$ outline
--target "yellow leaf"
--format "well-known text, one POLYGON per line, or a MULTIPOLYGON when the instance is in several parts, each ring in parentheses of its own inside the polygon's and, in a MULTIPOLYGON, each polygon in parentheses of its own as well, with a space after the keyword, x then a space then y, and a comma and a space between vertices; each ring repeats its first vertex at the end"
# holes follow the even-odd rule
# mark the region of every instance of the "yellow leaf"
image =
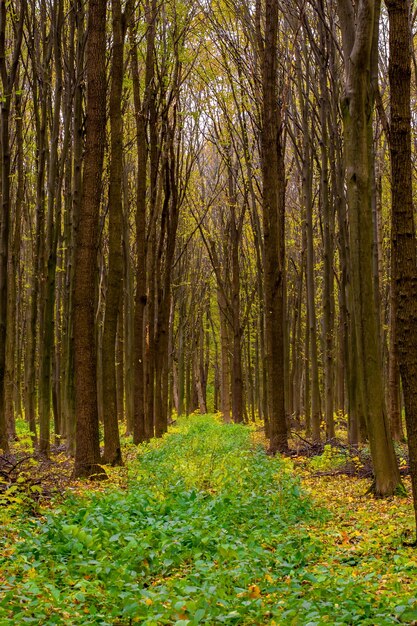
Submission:
POLYGON ((259 598, 261 595, 261 591, 259 587, 255 584, 249 586, 249 597, 254 598, 259 598))

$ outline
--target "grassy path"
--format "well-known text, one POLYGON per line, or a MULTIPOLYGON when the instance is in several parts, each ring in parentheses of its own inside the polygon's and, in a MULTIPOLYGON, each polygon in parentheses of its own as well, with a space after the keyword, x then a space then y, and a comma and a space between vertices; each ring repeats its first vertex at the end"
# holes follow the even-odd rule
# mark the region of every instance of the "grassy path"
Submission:
MULTIPOLYGON (((223 426, 211 417, 194 417, 180 422, 178 428, 163 440, 142 448, 125 470, 119 470, 118 482, 103 485, 95 492, 75 488, 74 494, 38 519, 20 517, 4 528, 0 548, 0 626, 12 624, 127 626, 131 624, 193 626, 198 624, 281 625, 360 624, 377 625, 413 622, 416 583, 395 589, 380 570, 387 557, 374 554, 370 545, 363 549, 361 535, 340 527, 339 509, 334 505, 333 517, 304 492, 290 462, 266 457, 262 447, 253 447, 250 430, 240 425, 223 426)), ((411 550, 391 546, 387 550, 393 562, 398 556, 398 570, 411 581, 417 570, 411 550)))

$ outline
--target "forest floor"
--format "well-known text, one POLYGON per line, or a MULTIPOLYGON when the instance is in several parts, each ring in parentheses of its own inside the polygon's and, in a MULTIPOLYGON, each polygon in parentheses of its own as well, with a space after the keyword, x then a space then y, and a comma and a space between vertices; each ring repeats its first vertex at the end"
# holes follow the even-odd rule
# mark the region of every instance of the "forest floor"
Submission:
POLYGON ((53 624, 126 626, 137 623, 148 626, 212 624, 298 626, 353 624, 374 625, 417 624, 417 550, 404 544, 404 537, 414 525, 410 496, 379 500, 365 495, 371 479, 363 478, 366 450, 352 456, 343 448, 325 448, 319 457, 270 458, 266 453, 261 429, 222 424, 215 417, 195 416, 180 420, 167 436, 137 448, 124 441, 125 468, 109 468, 109 481, 98 483, 70 480, 70 462, 61 448, 56 448, 51 462, 35 460, 30 453, 30 437, 22 435, 11 456, 0 467, 0 625, 33 624, 44 626, 53 624))

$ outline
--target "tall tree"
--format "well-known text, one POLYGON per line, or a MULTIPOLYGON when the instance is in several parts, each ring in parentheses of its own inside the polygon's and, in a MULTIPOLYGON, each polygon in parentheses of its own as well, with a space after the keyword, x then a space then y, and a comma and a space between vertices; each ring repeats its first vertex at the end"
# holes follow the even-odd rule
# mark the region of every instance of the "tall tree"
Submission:
POLYGON ((105 141, 106 109, 106 0, 89 0, 88 9, 86 63, 87 96, 86 111, 86 134, 82 192, 77 231, 75 263, 74 298, 74 356, 75 378, 76 439, 74 477, 90 477, 94 475, 103 475, 100 465, 99 432, 97 390, 96 356, 94 331, 95 325, 95 283, 99 226, 99 217, 102 188, 102 176, 105 141))
POLYGON ((117 466, 122 462, 117 412, 116 375, 116 342, 117 326, 122 300, 123 268, 122 240, 123 230, 122 189, 123 151, 123 125, 121 103, 122 97, 124 62, 124 22, 120 0, 112 0, 112 28, 113 40, 111 74, 110 103, 109 115, 111 136, 110 181, 108 198, 109 208, 109 261, 103 336, 103 410, 104 432, 104 462, 117 466))
POLYGON ((285 193, 285 171, 282 138, 282 122, 278 95, 277 66, 277 41, 279 17, 279 0, 266 0, 264 5, 265 37, 258 36, 262 62, 262 113, 261 146, 262 180, 263 196, 262 201, 264 248, 264 298, 266 359, 270 449, 271 453, 282 452, 288 450, 288 439, 285 409, 284 356, 284 227, 285 193))
POLYGON ((380 354, 379 318, 374 294, 373 267, 373 230, 371 197, 372 189, 372 153, 373 81, 377 56, 380 5, 379 0, 360 0, 355 4, 350 0, 339 0, 337 5, 342 32, 345 75, 343 103, 343 118, 345 141, 345 153, 350 234, 350 242, 353 300, 353 310, 358 356, 357 363, 359 386, 374 468, 374 493, 379 496, 391 496, 400 485, 400 478, 385 407, 383 375, 380 354))
POLYGON ((330 110, 330 96, 328 86, 327 61, 329 54, 329 42, 330 36, 325 24, 325 0, 321 0, 318 4, 319 14, 320 51, 318 60, 320 68, 320 129, 321 133, 320 150, 321 169, 320 186, 320 195, 323 226, 323 253, 324 257, 323 278, 324 285, 323 292, 323 331, 324 353, 324 397, 326 433, 328 439, 333 439, 335 435, 334 412, 334 269, 334 210, 331 204, 329 184, 329 152, 328 147, 329 143, 328 122, 330 110))
POLYGON ((74 296, 75 250, 76 236, 81 199, 82 164, 84 141, 84 134, 83 103, 85 96, 84 71, 85 36, 85 8, 82 0, 78 0, 74 3, 71 15, 71 44, 69 48, 68 66, 71 72, 68 78, 68 87, 74 94, 71 110, 71 127, 72 132, 71 159, 67 164, 69 175, 68 187, 70 191, 65 215, 64 242, 66 249, 65 285, 67 296, 64 301, 63 314, 64 318, 62 360, 62 374, 64 378, 62 385, 62 410, 64 426, 64 433, 67 437, 69 451, 73 453, 75 444, 75 395, 74 352, 74 326, 73 322, 74 312, 73 300, 74 296))
POLYGON ((313 212, 314 206, 313 179, 313 148, 310 105, 311 87, 310 65, 308 61, 309 55, 305 39, 302 46, 303 55, 306 60, 306 65, 303 77, 300 52, 298 46, 296 54, 298 97, 301 109, 300 140, 300 152, 302 162, 299 166, 301 181, 304 222, 304 233, 306 248, 306 312, 309 342, 309 357, 311 373, 311 432, 313 441, 320 441, 321 410, 319 376, 319 365, 317 341, 317 330, 316 291, 314 272, 316 262, 314 246, 313 212))
POLYGON ((62 197, 61 188, 63 177, 63 167, 69 143, 69 115, 66 119, 63 150, 59 156, 59 144, 61 125, 61 108, 63 84, 62 75, 62 34, 64 14, 62 2, 54 2, 52 9, 52 19, 51 32, 53 55, 55 66, 55 82, 53 98, 54 103, 51 130, 51 146, 49 158, 46 232, 45 261, 42 300, 40 364, 39 385, 39 421, 40 425, 39 440, 39 450, 42 455, 48 456, 50 449, 50 420, 52 383, 51 385, 54 335, 54 319, 56 276, 58 237, 60 230, 62 197))
POLYGON ((145 413, 145 365, 144 361, 145 351, 144 331, 145 311, 147 300, 146 267, 147 248, 146 231, 146 212, 148 160, 149 156, 147 137, 149 118, 153 91, 155 39, 156 1, 152 0, 152 12, 148 5, 146 14, 147 24, 146 47, 145 82, 145 92, 141 102, 141 92, 138 56, 137 34, 134 22, 131 27, 130 37, 131 47, 131 67, 136 128, 137 166, 135 223, 136 227, 136 282, 134 324, 134 405, 133 438, 135 445, 150 438, 153 431, 153 416, 145 413))
POLYGON ((26 6, 26 0, 21 0, 19 18, 17 24, 15 40, 10 59, 8 55, 9 44, 6 39, 7 22, 11 17, 10 12, 12 8, 6 0, 0 0, 0 73, 3 95, 1 101, 0 134, 0 158, 1 180, 0 213, 0 450, 9 451, 5 410, 5 382, 6 354, 8 283, 9 239, 11 202, 10 184, 11 180, 10 137, 9 125, 10 121, 10 111, 13 91, 16 78, 23 36, 23 29, 26 6))
POLYGON ((396 335, 398 343, 399 363, 403 389, 410 465, 415 514, 417 523, 417 321, 417 248, 412 189, 411 123, 410 88, 411 79, 410 28, 410 4, 408 0, 386 0, 389 18, 389 57, 390 104, 391 112, 390 119, 391 187, 392 209, 391 215, 393 268, 396 293, 396 335))

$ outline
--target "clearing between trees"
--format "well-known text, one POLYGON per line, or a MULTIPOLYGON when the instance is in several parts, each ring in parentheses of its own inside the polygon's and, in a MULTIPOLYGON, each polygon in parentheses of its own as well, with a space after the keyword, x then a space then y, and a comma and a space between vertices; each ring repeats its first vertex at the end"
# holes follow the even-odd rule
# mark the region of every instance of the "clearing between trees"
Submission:
POLYGON ((337 465, 337 459, 328 449, 313 461, 266 456, 259 431, 243 425, 223 424, 214 416, 193 416, 180 419, 165 437, 137 447, 124 441, 127 467, 112 469, 107 482, 72 481, 64 497, 35 505, 29 493, 19 488, 27 478, 3 491, 0 596, 0 625, 14 624, 127 626, 131 624, 193 626, 199 624, 271 625, 410 624, 417 620, 416 576, 417 556, 414 549, 403 545, 402 532, 413 523, 411 497, 377 500, 364 494, 370 481, 349 476, 315 476, 313 470, 337 465))

